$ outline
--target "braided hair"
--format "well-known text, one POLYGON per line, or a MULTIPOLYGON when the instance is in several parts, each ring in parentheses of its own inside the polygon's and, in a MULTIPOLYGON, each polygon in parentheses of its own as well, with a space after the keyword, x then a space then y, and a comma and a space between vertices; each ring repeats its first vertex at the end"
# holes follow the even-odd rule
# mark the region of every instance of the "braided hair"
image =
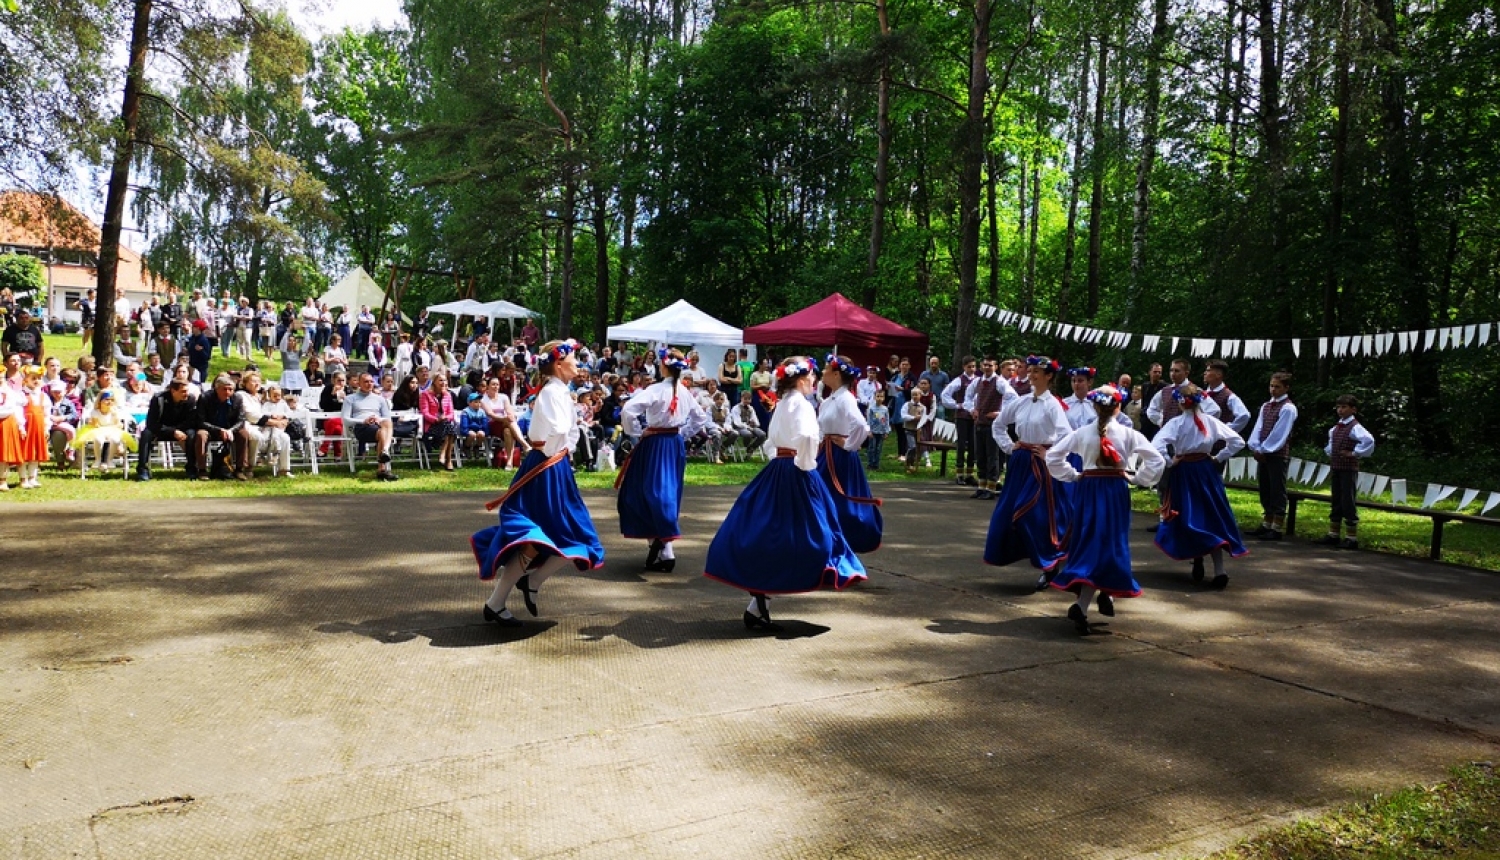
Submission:
POLYGON ((688 365, 681 351, 673 348, 662 347, 657 350, 657 358, 663 369, 664 381, 669 378, 673 387, 672 399, 669 404, 669 413, 675 413, 677 408, 680 390, 680 379, 682 372, 688 365))
POLYGON ((1107 435, 1107 430, 1121 406, 1122 398, 1118 390, 1112 386, 1106 385, 1091 391, 1087 399, 1093 404, 1098 417, 1097 426, 1100 449, 1098 463, 1106 468, 1119 468, 1123 466, 1124 460, 1107 435))

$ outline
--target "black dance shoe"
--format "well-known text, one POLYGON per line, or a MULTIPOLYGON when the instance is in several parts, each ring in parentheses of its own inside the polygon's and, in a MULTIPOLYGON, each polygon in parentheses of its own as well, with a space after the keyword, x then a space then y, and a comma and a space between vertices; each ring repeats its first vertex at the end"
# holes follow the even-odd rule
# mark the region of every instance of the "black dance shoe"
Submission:
POLYGON ((1192 578, 1194 582, 1202 582, 1205 577, 1205 567, 1202 557, 1193 559, 1191 573, 1192 578))
POLYGON ((1045 591, 1051 583, 1052 575, 1046 572, 1044 572, 1039 575, 1035 585, 1035 591, 1040 592, 1045 591))
POLYGON ((669 573, 673 571, 675 567, 675 557, 670 559, 660 559, 653 563, 648 563, 646 569, 651 572, 665 572, 669 573))
POLYGON ((760 594, 754 595, 757 605, 758 615, 745 610, 743 620, 747 630, 760 630, 768 632, 780 632, 783 628, 779 625, 772 622, 766 597, 760 594))
POLYGON ((520 577, 516 585, 517 589, 521 591, 526 608, 530 615, 534 617, 538 615, 537 607, 533 597, 538 591, 529 587, 529 575, 520 577))
POLYGON ((501 626, 513 628, 523 626, 522 622, 513 616, 509 617, 505 617, 497 613, 486 604, 483 608, 484 621, 496 623, 501 626))
POLYGON ((1097 606, 1100 614, 1109 617, 1115 617, 1115 607, 1114 602, 1111 596, 1102 592, 1097 595, 1097 606))
POLYGON ((1075 628, 1080 635, 1089 635, 1091 631, 1087 617, 1083 610, 1075 603, 1070 606, 1067 616, 1069 620, 1073 622, 1075 628))
POLYGON ((664 543, 658 539, 653 539, 650 544, 647 558, 645 566, 647 570, 654 570, 659 560, 660 554, 664 548, 664 543))
POLYGON ((1222 591, 1228 587, 1229 582, 1229 578, 1227 574, 1217 574, 1210 583, 1211 588, 1222 591))

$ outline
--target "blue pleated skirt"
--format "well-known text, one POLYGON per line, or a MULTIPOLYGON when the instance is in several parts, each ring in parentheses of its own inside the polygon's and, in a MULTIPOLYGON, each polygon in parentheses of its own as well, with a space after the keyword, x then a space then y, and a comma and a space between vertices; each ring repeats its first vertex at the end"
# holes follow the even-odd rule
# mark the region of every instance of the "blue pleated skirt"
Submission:
POLYGON ((648 434, 632 449, 618 490, 617 507, 622 535, 628 538, 672 541, 680 537, 679 516, 683 494, 683 484, 686 461, 686 448, 680 434, 648 434))
POLYGON ((841 590, 868 578, 862 563, 847 544, 839 525, 837 508, 822 478, 798 468, 791 457, 777 457, 761 470, 740 495, 714 537, 708 551, 705 576, 746 591, 774 594, 800 593, 825 588, 841 590))
POLYGON ((1157 531, 1155 543, 1169 557, 1180 560, 1189 560, 1208 555, 1214 549, 1224 547, 1234 558, 1247 554, 1235 515, 1228 501, 1216 464, 1210 459, 1178 463, 1170 469, 1167 476, 1167 502, 1176 515, 1169 518, 1157 531))
POLYGON ((858 452, 851 452, 838 445, 825 444, 820 449, 816 471, 829 491, 836 510, 839 523, 850 549, 856 553, 872 552, 879 548, 883 533, 883 517, 879 503, 874 499, 858 452))
POLYGON ((1005 482, 993 513, 984 551, 984 562, 993 565, 1005 565, 1028 558, 1034 567, 1045 571, 1054 569, 1065 557, 1060 540, 1067 530, 1071 506, 1063 501, 1073 493, 1063 491, 1060 483, 1048 475, 1043 458, 1025 449, 1017 448, 1008 459, 1005 482))
MULTIPOLYGON (((535 547, 540 556, 559 555, 572 561, 579 571, 603 566, 604 551, 587 508, 580 495, 569 458, 564 458, 538 474, 505 499, 498 511, 499 523, 475 533, 470 540, 482 580, 492 579, 515 551, 528 544, 535 547)), ((512 481, 513 488, 527 475, 540 468, 548 458, 538 449, 532 449, 526 456, 512 481)))
POLYGON ((1065 539, 1066 563, 1050 583, 1053 588, 1075 592, 1088 585, 1114 597, 1136 597, 1142 590, 1133 576, 1129 543, 1131 513, 1129 484, 1123 476, 1086 476, 1077 481, 1074 506, 1070 518, 1070 528, 1065 539))

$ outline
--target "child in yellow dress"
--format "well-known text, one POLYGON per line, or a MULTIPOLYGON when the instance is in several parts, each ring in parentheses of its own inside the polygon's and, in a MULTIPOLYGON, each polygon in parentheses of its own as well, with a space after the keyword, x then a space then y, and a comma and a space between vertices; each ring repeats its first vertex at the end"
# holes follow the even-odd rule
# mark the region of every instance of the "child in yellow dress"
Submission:
POLYGON ((89 444, 95 444, 95 469, 105 469, 121 446, 131 451, 136 450, 135 438, 126 432, 125 417, 116 407, 113 392, 106 390, 99 394, 92 411, 72 443, 73 447, 86 451, 89 444))

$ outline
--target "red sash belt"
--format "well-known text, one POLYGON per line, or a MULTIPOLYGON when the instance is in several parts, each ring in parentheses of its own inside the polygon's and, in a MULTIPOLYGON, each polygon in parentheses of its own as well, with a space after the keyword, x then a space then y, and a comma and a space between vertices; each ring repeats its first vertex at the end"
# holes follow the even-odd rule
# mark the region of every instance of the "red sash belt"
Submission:
POLYGON ((788 448, 778 447, 776 450, 776 454, 777 458, 794 458, 797 454, 797 450, 794 448, 788 448))
POLYGON ((1082 471, 1082 477, 1089 478, 1122 478, 1126 477, 1126 471, 1122 469, 1110 469, 1096 468, 1082 471))
MULTIPOLYGON (((492 511, 501 506, 512 497, 526 484, 542 472, 567 459, 570 453, 565 447, 545 461, 536 468, 522 476, 503 494, 485 505, 486 511, 492 511)), ((533 449, 540 449, 544 447, 544 443, 532 441, 531 445, 533 449)))
MULTIPOLYGON (((853 502, 881 506, 882 502, 879 498, 856 497, 850 496, 842 486, 837 474, 833 459, 833 453, 836 439, 842 440, 847 437, 829 435, 824 437, 823 443, 824 449, 824 462, 828 472, 829 479, 834 489, 838 494, 847 498, 853 502)), ((779 454, 782 449, 777 449, 779 454)))
MULTIPOLYGON (((616 491, 620 488, 636 449, 632 448, 620 465, 613 486, 616 491)), ((648 427, 643 434, 643 439, 646 437, 672 435, 673 436, 680 435, 680 427, 648 427)))
POLYGON ((1038 487, 1031 497, 1018 507, 1013 515, 1013 522, 1017 522, 1045 497, 1048 523, 1048 536, 1054 549, 1060 549, 1062 537, 1059 532, 1056 519, 1056 501, 1054 495, 1053 481, 1046 469, 1043 457, 1050 446, 1023 442, 1018 442, 1016 447, 1031 454, 1030 465, 1038 487))

